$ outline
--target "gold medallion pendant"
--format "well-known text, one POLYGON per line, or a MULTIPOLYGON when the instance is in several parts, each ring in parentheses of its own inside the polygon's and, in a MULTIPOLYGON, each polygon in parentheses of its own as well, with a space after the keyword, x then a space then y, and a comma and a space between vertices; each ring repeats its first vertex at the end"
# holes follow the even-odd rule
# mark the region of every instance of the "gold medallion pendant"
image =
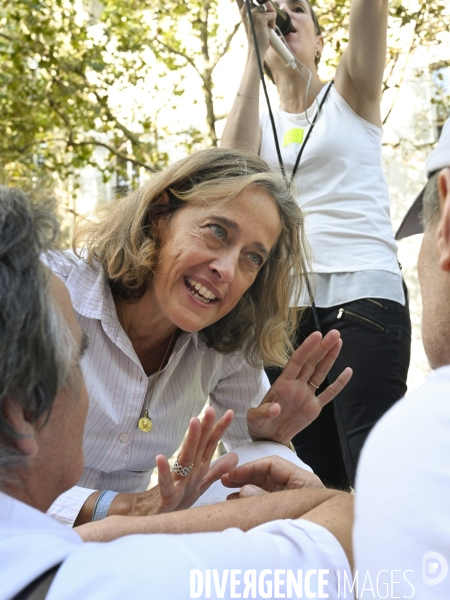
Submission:
POLYGON ((138 423, 139 429, 143 432, 150 432, 153 426, 152 423, 150 416, 149 418, 148 410, 145 410, 144 416, 140 419, 138 423))

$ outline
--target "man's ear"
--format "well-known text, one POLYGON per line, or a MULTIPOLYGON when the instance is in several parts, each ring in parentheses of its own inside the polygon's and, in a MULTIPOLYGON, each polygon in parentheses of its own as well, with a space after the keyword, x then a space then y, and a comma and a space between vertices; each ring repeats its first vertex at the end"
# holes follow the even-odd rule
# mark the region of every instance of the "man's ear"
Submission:
POLYGON ((437 231, 438 241, 438 245, 439 263, 440 267, 443 271, 450 272, 450 168, 445 168, 440 173, 438 179, 438 188, 440 208, 440 213, 441 215, 437 231))
POLYGON ((21 437, 14 437, 13 442, 24 455, 30 458, 36 457, 39 447, 36 437, 35 427, 26 418, 22 408, 18 403, 6 398, 3 410, 6 418, 11 428, 21 437))

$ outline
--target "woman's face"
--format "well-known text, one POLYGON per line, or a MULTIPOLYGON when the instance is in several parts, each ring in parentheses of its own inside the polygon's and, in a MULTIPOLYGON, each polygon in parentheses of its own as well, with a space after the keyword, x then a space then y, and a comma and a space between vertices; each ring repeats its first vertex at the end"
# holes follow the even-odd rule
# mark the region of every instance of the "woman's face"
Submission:
POLYGON ((154 271, 153 285, 149 292, 153 294, 156 307, 164 318, 184 331, 194 332, 200 330, 222 318, 234 308, 244 293, 254 282, 260 268, 266 261, 281 232, 281 225, 278 208, 272 196, 260 186, 245 189, 231 200, 208 204, 191 202, 174 214, 170 222, 162 223, 158 229, 158 236, 161 244, 157 267, 154 271))
MULTIPOLYGON (((305 0, 282 0, 276 3, 280 8, 288 13, 291 18, 292 24, 292 31, 284 36, 291 50, 302 62, 314 64, 316 50, 322 51, 323 47, 323 37, 317 35, 312 15, 311 8, 305 0)), ((269 48, 266 57, 267 64, 272 71, 281 62, 280 60, 271 47, 269 48)))

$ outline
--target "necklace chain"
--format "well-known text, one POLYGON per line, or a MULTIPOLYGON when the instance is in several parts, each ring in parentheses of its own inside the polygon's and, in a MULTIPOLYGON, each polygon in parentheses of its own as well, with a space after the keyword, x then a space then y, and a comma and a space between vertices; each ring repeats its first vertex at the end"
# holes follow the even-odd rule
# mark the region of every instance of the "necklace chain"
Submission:
MULTIPOLYGON (((151 400, 160 374, 164 364, 170 348, 172 344, 175 333, 175 330, 171 336, 168 346, 166 350, 163 358, 156 375, 152 388, 149 401, 147 407, 144 412, 144 416, 138 420, 138 425, 139 429, 144 432, 150 432, 153 426, 151 419, 148 412, 151 400)), ((124 313, 124 303, 122 298, 121 303, 121 307, 122 317, 127 337, 129 337, 127 325, 124 313)))

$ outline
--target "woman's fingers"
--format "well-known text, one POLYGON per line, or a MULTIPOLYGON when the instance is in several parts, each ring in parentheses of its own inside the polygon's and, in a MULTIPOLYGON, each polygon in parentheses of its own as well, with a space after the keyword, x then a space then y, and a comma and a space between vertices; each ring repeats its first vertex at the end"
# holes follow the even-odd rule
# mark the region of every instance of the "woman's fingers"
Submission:
MULTIPOLYGON (((269 32, 269 28, 275 29, 276 13, 268 1, 266 9, 264 12, 260 6, 254 7, 252 8, 251 12, 260 51, 265 52, 270 44, 269 32)), ((244 23, 249 44, 254 44, 253 34, 246 5, 243 5, 240 11, 241 17, 244 23)))
MULTIPOLYGON (((314 332, 308 336, 302 344, 295 351, 284 369, 282 374, 280 377, 291 380, 297 379, 302 369, 309 359, 311 354, 315 350, 322 340, 322 336, 320 332, 314 332)), ((318 361, 314 363, 314 367, 317 366, 318 361)))
MULTIPOLYGON (((194 417, 190 421, 187 435, 177 459, 179 464, 184 467, 189 467, 194 464, 198 446, 201 436, 201 424, 198 418, 194 417)), ((181 475, 174 474, 173 477, 181 478, 181 475)))
MULTIPOLYGON (((339 343, 340 337, 340 332, 336 330, 332 330, 323 337, 319 332, 314 332, 309 336, 305 340, 297 350, 292 355, 282 374, 283 378, 290 379, 297 379, 306 383, 317 369, 319 365, 332 350, 337 350, 337 355, 340 349, 334 347, 339 343)), ((317 385, 317 381, 313 382, 317 385)))
POLYGON ((167 499, 173 496, 175 492, 175 488, 173 479, 172 474, 169 463, 167 459, 164 455, 158 455, 156 458, 156 464, 158 471, 158 486, 160 495, 162 499, 167 499))
POLYGON ((347 384, 350 380, 352 376, 353 372, 351 368, 347 367, 336 380, 323 391, 317 398, 319 402, 321 407, 322 407, 332 400, 347 384))
POLYGON ((234 418, 234 412, 230 409, 226 411, 226 412, 216 424, 212 430, 204 451, 203 456, 203 461, 209 464, 213 456, 218 444, 224 433, 228 428, 231 424, 234 418))
MULTIPOLYGON (((221 419, 215 425, 215 411, 213 407, 207 407, 201 422, 196 418, 191 419, 189 426, 187 435, 177 459, 179 464, 184 467, 189 467, 192 465, 196 467, 210 463, 218 443, 226 430, 230 425, 234 417, 234 412, 228 409, 221 419)), ((173 477, 180 478, 176 473, 173 477)))
POLYGON ((201 434, 196 453, 193 463, 197 465, 198 463, 202 461, 205 449, 213 431, 215 422, 215 412, 214 408, 209 406, 205 410, 203 418, 201 422, 201 434))
POLYGON ((267 421, 278 417, 281 413, 281 407, 279 403, 275 401, 264 401, 257 407, 249 409, 247 416, 247 422, 253 433, 255 435, 260 428, 267 424, 267 421))
POLYGON ((209 469, 206 475, 203 479, 200 485, 200 495, 204 493, 210 486, 213 483, 218 480, 227 473, 235 468, 237 464, 239 459, 237 453, 231 452, 225 455, 213 464, 209 469))
POLYGON ((336 360, 339 355, 343 343, 341 339, 338 339, 334 346, 331 348, 316 368, 313 373, 310 374, 308 378, 315 386, 320 386, 326 378, 329 372, 336 360))
MULTIPOLYGON (((311 352, 301 370, 298 379, 301 381, 307 382, 316 371, 319 365, 340 340, 340 332, 336 330, 332 330, 327 333, 311 352)), ((317 385, 316 381, 313 382, 317 385)))

